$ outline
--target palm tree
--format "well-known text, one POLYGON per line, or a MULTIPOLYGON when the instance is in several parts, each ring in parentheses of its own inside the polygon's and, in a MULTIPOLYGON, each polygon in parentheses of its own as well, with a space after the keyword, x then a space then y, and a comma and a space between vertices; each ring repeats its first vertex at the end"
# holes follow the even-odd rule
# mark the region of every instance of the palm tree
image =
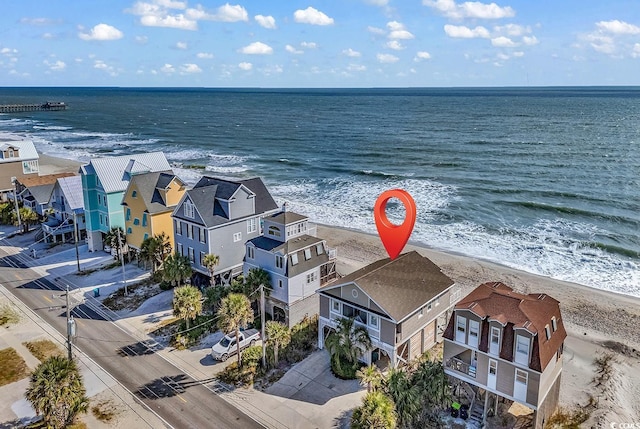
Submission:
POLYGON ((356 374, 357 377, 360 381, 361 385, 367 386, 367 392, 376 391, 380 386, 382 379, 382 375, 376 366, 372 364, 357 371, 356 374))
POLYGON ((262 307, 257 303, 260 299, 260 286, 263 285, 265 298, 270 296, 272 289, 271 279, 269 273, 265 270, 261 268, 254 268, 249 270, 244 282, 248 297, 253 300, 255 306, 259 309, 258 314, 261 315, 262 307))
POLYGON ((21 207, 19 210, 20 214, 20 218, 22 223, 23 228, 23 232, 29 232, 29 227, 32 225, 37 223, 39 219, 38 214, 34 211, 27 207, 21 207))
POLYGON ((104 244, 109 246, 113 249, 116 249, 116 258, 119 258, 123 248, 126 243, 126 237, 122 228, 118 227, 112 227, 109 232, 105 234, 104 239, 104 244))
POLYGON ((81 375, 74 361, 61 356, 53 356, 40 364, 31 375, 29 385, 25 394, 26 398, 31 404, 38 415, 42 415, 47 426, 53 428, 63 428, 70 424, 78 412, 86 412, 88 405, 88 400, 85 395, 86 392, 81 375))
POLYGON ((353 318, 341 318, 338 322, 336 330, 329 335, 325 342, 327 349, 335 359, 338 370, 342 370, 341 363, 345 361, 355 368, 358 360, 363 353, 363 349, 366 350, 371 347, 371 340, 367 331, 364 327, 355 325, 353 318))
POLYGON ((173 285, 178 286, 183 283, 185 279, 190 278, 192 271, 191 265, 188 257, 179 254, 179 253, 175 253, 166 258, 162 273, 163 279, 173 285))
POLYGON ((151 265, 152 275, 157 269, 161 268, 165 260, 172 250, 171 244, 167 235, 163 232, 160 234, 155 235, 152 237, 148 237, 143 240, 140 250, 140 256, 145 262, 151 262, 152 266, 151 265))
POLYGON ((405 371, 392 368, 388 374, 385 383, 385 390, 395 404, 395 408, 399 421, 400 425, 409 426, 415 417, 416 418, 420 410, 420 393, 418 387, 412 383, 410 378, 405 371))
POLYGON ((279 347, 285 344, 289 341, 291 333, 289 327, 279 322, 275 321, 268 321, 265 326, 266 334, 269 343, 272 344, 274 352, 274 366, 277 367, 278 365, 278 355, 279 347))
POLYGON ((174 290, 173 309, 174 316, 185 320, 187 331, 189 328, 189 322, 202 312, 202 294, 196 287, 190 286, 182 286, 184 287, 179 287, 174 290))
POLYGON ((368 392, 363 399, 362 405, 354 409, 351 420, 351 429, 394 429, 396 426, 396 418, 393 401, 389 397, 383 393, 378 391, 368 392))
POLYGON ((241 363, 239 335, 240 328, 246 326, 249 322, 253 320, 253 313, 249 299, 243 294, 232 293, 221 300, 221 304, 217 314, 218 316, 218 327, 225 333, 235 332, 238 358, 238 367, 241 363))
POLYGON ((434 362, 428 359, 421 359, 412 375, 412 384, 418 387, 421 392, 421 395, 428 408, 442 408, 447 404, 450 398, 450 387, 441 361, 434 362))
POLYGON ((210 282, 211 286, 215 286, 214 274, 215 268, 219 263, 220 259, 218 255, 211 254, 204 255, 202 263, 206 267, 210 274, 210 282))

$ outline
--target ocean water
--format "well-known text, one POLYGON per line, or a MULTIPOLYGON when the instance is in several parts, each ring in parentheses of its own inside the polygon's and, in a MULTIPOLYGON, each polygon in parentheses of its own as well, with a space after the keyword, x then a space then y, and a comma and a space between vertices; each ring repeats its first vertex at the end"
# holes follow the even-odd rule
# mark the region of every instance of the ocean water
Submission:
MULTIPOLYGON (((261 176, 279 203, 287 201, 292 209, 305 214, 317 222, 375 232, 372 210, 376 199, 384 190, 401 187, 413 195, 419 212, 411 240, 436 248, 486 259, 525 271, 640 297, 640 88, 595 88, 254 90, 244 89, 0 88, 0 104, 63 101, 70 107, 66 112, 38 112, 0 115, 0 130, 28 134, 43 153, 86 161, 90 158, 162 150, 182 178, 193 184, 202 173, 233 178, 261 176)), ((387 205, 389 216, 399 222, 405 217, 402 204, 387 205)))

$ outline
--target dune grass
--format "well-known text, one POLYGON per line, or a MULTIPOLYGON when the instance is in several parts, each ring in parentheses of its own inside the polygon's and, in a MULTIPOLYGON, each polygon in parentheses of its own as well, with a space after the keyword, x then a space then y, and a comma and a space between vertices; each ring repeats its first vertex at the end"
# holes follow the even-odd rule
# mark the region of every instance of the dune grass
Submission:
POLYGON ((14 348, 6 348, 1 350, 0 351, 0 387, 20 380, 29 375, 30 371, 27 366, 26 363, 14 348))
POLYGON ((24 342, 23 345, 30 351, 32 355, 39 359, 41 362, 47 359, 52 356, 62 355, 63 351, 53 342, 47 339, 35 340, 37 341, 24 342))

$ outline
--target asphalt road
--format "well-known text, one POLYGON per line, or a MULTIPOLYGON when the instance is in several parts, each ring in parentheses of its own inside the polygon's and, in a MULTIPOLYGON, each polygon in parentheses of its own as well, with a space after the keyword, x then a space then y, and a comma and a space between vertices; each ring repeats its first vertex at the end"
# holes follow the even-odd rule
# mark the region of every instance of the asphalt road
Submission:
MULTIPOLYGON (((72 313, 77 325, 78 336, 75 341, 76 347, 95 361, 166 422, 166 427, 183 428, 257 428, 264 427, 224 400, 207 387, 207 381, 196 381, 154 352, 153 344, 139 341, 107 318, 105 312, 99 307, 84 303, 74 306, 72 313)), ((26 265, 27 259, 21 255, 10 255, 0 246, 0 283, 57 330, 66 336, 66 313, 64 297, 58 280, 54 282, 42 277, 26 265)))

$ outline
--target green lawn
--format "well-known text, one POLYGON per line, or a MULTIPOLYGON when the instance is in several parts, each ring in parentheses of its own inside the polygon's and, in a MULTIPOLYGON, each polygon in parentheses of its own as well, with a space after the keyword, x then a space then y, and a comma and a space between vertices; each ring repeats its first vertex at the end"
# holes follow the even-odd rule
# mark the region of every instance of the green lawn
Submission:
POLYGON ((28 376, 30 372, 25 362, 19 354, 12 348, 8 348, 0 350, 0 386, 12 383, 28 376))

